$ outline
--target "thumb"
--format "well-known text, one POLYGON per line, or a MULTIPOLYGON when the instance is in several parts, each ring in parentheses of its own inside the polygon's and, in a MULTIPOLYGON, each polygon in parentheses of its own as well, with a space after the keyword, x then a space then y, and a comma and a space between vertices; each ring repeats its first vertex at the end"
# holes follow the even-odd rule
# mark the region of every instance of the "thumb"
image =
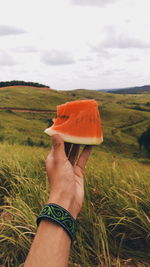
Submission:
POLYGON ((59 160, 64 158, 65 157, 66 159, 66 156, 64 148, 64 142, 62 138, 61 139, 60 135, 56 134, 52 136, 52 144, 53 154, 56 160, 59 160))

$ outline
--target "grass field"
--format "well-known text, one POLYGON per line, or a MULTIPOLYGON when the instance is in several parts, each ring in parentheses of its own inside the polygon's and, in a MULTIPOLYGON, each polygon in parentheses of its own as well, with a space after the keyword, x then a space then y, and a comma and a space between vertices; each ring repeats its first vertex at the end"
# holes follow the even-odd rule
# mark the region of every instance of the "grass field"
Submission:
MULTIPOLYGON (((149 166, 150 160, 138 152, 137 137, 149 126, 150 116, 148 109, 148 95, 115 95, 98 92, 80 90, 76 91, 62 92, 34 91, 28 88, 24 91, 17 88, 10 92, 4 90, 0 91, 1 107, 14 107, 42 109, 55 109, 56 105, 72 99, 94 98, 98 101, 102 119, 104 132, 104 144, 94 148, 86 169, 85 182, 85 200, 83 209, 78 218, 79 223, 77 236, 77 240, 73 246, 70 258, 70 267, 80 266, 85 267, 120 267, 124 266, 129 267, 135 266, 142 267, 150 265, 150 218, 150 177, 149 166)), ((45 169, 45 159, 50 147, 50 139, 42 133, 49 123, 50 114, 17 112, 0 110, 0 117, 0 196, 0 265, 14 267, 21 266, 25 259, 36 230, 36 217, 47 199, 48 187, 45 169)))

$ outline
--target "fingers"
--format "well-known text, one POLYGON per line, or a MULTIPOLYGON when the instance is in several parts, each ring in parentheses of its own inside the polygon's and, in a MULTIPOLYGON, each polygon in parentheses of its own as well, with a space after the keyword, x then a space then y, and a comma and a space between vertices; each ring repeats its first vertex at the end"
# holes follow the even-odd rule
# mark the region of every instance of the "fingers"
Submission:
POLYGON ((83 150, 79 157, 80 158, 78 158, 80 147, 80 145, 78 144, 64 143, 63 139, 57 134, 52 136, 52 150, 54 158, 59 161, 60 160, 66 159, 68 157, 69 160, 72 165, 75 165, 79 167, 83 172, 85 167, 85 166, 90 154, 92 147, 93 146, 90 146, 86 145, 83 150))
POLYGON ((92 148, 92 146, 90 146, 86 145, 83 150, 76 164, 76 166, 78 166, 83 172, 85 167, 85 166, 90 155, 92 148))
POLYGON ((65 142, 64 144, 65 146, 65 152, 67 157, 68 157, 71 149, 72 144, 70 143, 65 142))
POLYGON ((76 144, 73 144, 71 151, 70 150, 69 161, 70 161, 72 165, 74 165, 78 156, 80 148, 80 145, 76 144))
POLYGON ((55 135, 53 135, 52 138, 52 146, 53 154, 55 158, 55 159, 60 160, 64 158, 65 157, 66 159, 66 156, 64 146, 64 142, 62 138, 57 134, 55 135))

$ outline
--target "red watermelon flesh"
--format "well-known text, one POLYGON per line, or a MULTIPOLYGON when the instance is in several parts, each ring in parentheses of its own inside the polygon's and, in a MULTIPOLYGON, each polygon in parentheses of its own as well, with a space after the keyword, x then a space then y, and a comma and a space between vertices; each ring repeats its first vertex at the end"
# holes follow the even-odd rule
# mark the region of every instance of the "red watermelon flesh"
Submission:
POLYGON ((103 140, 101 123, 97 102, 94 100, 78 100, 80 101, 76 101, 68 102, 64 104, 57 106, 57 117, 54 121, 54 124, 50 127, 45 130, 46 133, 51 136, 54 134, 58 134, 62 137, 64 141, 72 143, 81 144, 96 145, 100 144, 103 140))

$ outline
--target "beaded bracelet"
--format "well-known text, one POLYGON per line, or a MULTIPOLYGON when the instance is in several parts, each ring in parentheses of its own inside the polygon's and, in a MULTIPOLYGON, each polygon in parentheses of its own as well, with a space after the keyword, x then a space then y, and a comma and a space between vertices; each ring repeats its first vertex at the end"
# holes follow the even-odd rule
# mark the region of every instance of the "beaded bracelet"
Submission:
POLYGON ((61 225, 63 228, 65 230, 72 240, 73 241, 76 239, 75 234, 76 234, 76 230, 77 226, 76 221, 73 217, 67 210, 62 207, 58 205, 53 203, 49 203, 44 206, 40 214, 37 219, 37 227, 41 221, 41 220, 45 219, 44 220, 52 221, 59 225, 61 225))

